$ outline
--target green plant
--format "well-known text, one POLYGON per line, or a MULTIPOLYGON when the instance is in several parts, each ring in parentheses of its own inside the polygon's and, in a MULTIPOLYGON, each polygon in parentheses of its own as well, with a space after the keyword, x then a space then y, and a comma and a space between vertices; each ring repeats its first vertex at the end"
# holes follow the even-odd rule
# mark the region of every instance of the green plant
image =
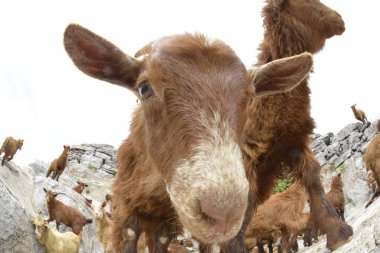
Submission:
POLYGON ((96 170, 97 169, 94 165, 90 164, 88 164, 88 169, 96 170))
POLYGON ((294 180, 293 178, 281 178, 283 179, 278 179, 278 180, 274 189, 274 193, 279 193, 285 191, 287 189, 293 184, 294 180))

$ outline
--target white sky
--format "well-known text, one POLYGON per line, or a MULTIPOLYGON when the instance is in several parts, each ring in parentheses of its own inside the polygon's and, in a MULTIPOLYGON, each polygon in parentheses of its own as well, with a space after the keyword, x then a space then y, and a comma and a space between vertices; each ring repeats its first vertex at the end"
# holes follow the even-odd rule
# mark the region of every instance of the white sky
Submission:
MULTIPOLYGON (((61 153, 64 144, 97 143, 106 143, 118 147, 123 139, 128 136, 131 111, 136 105, 134 95, 127 90, 86 76, 75 67, 67 55, 63 47, 63 32, 68 23, 78 23, 113 42, 128 54, 132 55, 145 44, 164 35, 187 32, 201 32, 211 37, 219 38, 231 46, 241 58, 248 68, 256 62, 257 48, 263 37, 261 11, 263 0, 208 1, 202 0, 183 1, 167 0, 122 1, 74 0, 56 1, 48 0, 0 1, 0 107, 1 111, 0 132, 0 145, 6 136, 25 139, 23 150, 17 152, 15 160, 18 164, 25 165, 37 158, 49 162, 61 153)), ((380 118, 380 109, 378 96, 379 84, 378 75, 380 54, 379 50, 380 0, 322 0, 322 2, 339 12, 346 22, 346 31, 342 36, 334 37, 327 41, 325 49, 315 57, 314 73, 309 80, 312 93, 312 114, 317 124, 316 132, 324 134, 330 131, 335 133, 347 124, 355 121, 350 106, 355 103, 365 111, 370 122, 380 118)))

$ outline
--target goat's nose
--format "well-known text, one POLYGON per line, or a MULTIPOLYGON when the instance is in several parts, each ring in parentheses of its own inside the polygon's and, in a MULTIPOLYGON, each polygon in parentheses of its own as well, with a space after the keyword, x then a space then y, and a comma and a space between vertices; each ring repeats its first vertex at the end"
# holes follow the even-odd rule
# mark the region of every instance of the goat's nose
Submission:
POLYGON ((234 223, 235 220, 240 217, 243 213, 241 209, 233 207, 229 209, 225 210, 221 208, 217 207, 216 203, 212 200, 210 199, 206 199, 202 201, 201 202, 201 210, 203 214, 207 216, 207 218, 209 218, 210 225, 212 225, 215 229, 217 231, 220 233, 225 234, 233 227, 234 223))

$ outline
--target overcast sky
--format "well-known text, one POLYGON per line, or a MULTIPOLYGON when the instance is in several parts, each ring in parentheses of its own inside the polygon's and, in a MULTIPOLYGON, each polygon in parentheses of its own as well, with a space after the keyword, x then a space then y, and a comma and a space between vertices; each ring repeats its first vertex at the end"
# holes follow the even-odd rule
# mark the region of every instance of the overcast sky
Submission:
MULTIPOLYGON (((233 48, 248 68, 256 62, 257 48, 263 37, 261 11, 263 0, 206 1, 202 0, 182 1, 176 0, 124 1, 72 0, 58 1, 44 0, 0 1, 0 145, 6 136, 25 139, 23 150, 18 152, 15 157, 16 164, 25 165, 36 159, 41 159, 49 162, 60 154, 64 144, 70 145, 84 143, 106 143, 118 147, 128 134, 131 113, 137 104, 134 95, 126 89, 93 79, 85 75, 76 68, 65 52, 62 40, 65 27, 70 23, 78 23, 103 36, 131 55, 147 43, 162 36, 186 32, 202 32, 209 36, 221 39, 233 48)), ((327 41, 324 50, 315 56, 315 73, 311 75, 310 81, 312 104, 312 114, 317 124, 316 132, 323 134, 331 131, 335 133, 348 124, 355 121, 350 106, 355 103, 366 112, 369 120, 374 121, 380 117, 379 94, 379 50, 380 0, 321 0, 325 4, 338 11, 346 22, 346 31, 342 36, 334 37, 327 41)))

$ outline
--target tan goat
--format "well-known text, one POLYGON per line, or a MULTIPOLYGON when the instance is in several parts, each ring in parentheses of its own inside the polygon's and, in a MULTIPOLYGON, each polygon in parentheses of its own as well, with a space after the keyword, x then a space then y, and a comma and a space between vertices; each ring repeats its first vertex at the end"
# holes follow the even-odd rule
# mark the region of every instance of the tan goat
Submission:
POLYGON ((356 109, 356 104, 355 104, 351 106, 351 108, 353 112, 356 119, 360 121, 364 124, 368 121, 364 112, 360 109, 356 109))
POLYGON ((367 203, 366 206, 367 208, 374 200, 374 199, 380 195, 380 133, 380 119, 377 123, 377 132, 376 134, 369 143, 367 149, 365 156, 365 161, 367 172, 373 173, 372 174, 372 175, 376 183, 376 188, 367 203))
POLYGON ((21 150, 23 143, 24 140, 19 139, 17 140, 12 137, 7 137, 3 143, 2 147, 0 149, 0 157, 3 152, 4 152, 4 154, 1 165, 4 166, 5 161, 9 161, 13 159, 15 154, 16 154, 17 150, 21 150))
POLYGON ((47 249, 47 253, 78 253, 80 248, 81 235, 80 237, 72 232, 61 233, 55 230, 50 227, 47 221, 45 221, 38 217, 33 219, 32 223, 36 226, 35 233, 38 240, 41 244, 45 245, 46 249, 47 249))
POLYGON ((63 147, 64 149, 60 156, 54 160, 52 162, 46 175, 48 178, 53 171, 52 179, 58 181, 60 176, 63 172, 66 167, 67 163, 67 158, 70 151, 70 146, 68 146, 64 145, 63 147))
POLYGON ((100 243, 103 245, 105 253, 112 253, 113 251, 112 238, 112 222, 111 218, 106 215, 104 208, 107 204, 107 200, 106 200, 101 203, 94 201, 93 200, 90 204, 87 200, 85 203, 90 208, 94 218, 96 226, 96 235, 100 243))

